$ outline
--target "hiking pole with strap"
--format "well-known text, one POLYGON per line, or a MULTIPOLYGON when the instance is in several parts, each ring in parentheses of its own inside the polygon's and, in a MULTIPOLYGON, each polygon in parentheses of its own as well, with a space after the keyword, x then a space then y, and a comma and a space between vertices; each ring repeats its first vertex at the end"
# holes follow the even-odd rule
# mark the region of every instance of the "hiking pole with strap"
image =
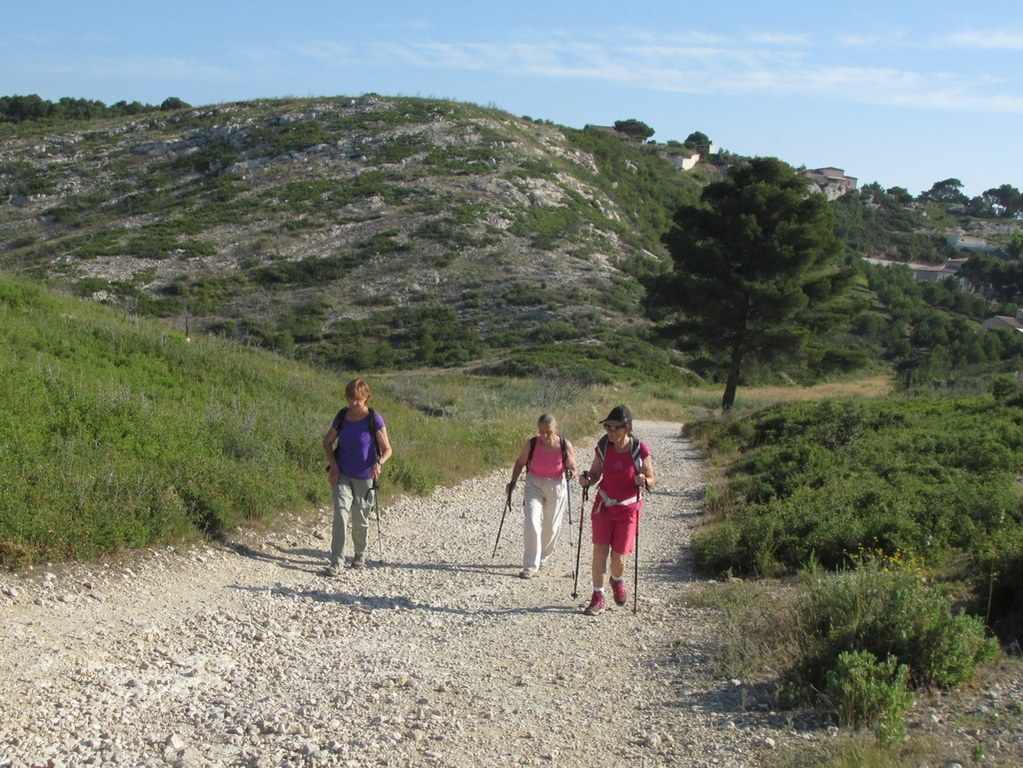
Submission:
MULTIPOLYGON (((578 598, 578 580, 580 567, 581 549, 582 533, 585 516, 585 507, 588 496, 589 485, 583 487, 580 514, 580 518, 575 570, 573 591, 571 597, 578 598)), ((582 476, 588 480, 589 476, 588 471, 583 471, 582 476)))
POLYGON ((512 486, 510 483, 507 490, 506 503, 502 515, 492 555, 492 560, 496 555, 497 549, 506 515, 511 507, 512 486))
POLYGON ((638 580, 639 544, 639 519, 637 516, 637 523, 635 539, 634 570, 634 580, 633 595, 634 597, 633 610, 634 615, 637 611, 638 599, 638 580))
POLYGON ((379 486, 375 479, 366 495, 373 494, 373 504, 376 521, 377 533, 378 562, 382 565, 384 561, 383 548, 383 544, 378 496, 379 494, 379 486))
POLYGON ((384 561, 384 533, 381 529, 381 488, 374 479, 373 484, 373 510, 376 514, 376 553, 380 555, 380 562, 383 567, 384 561))
MULTIPOLYGON (((637 513, 635 540, 634 565, 634 577, 633 594, 634 598, 633 605, 633 613, 637 613, 638 599, 639 542, 640 518, 642 510, 642 503, 637 513)), ((642 500, 643 496, 643 492, 639 490, 638 494, 642 500)), ((644 478, 644 487, 646 487, 646 481, 644 478)))
POLYGON ((571 489, 571 483, 566 470, 565 478, 567 498, 568 516, 569 527, 571 528, 573 524, 572 518, 571 489))

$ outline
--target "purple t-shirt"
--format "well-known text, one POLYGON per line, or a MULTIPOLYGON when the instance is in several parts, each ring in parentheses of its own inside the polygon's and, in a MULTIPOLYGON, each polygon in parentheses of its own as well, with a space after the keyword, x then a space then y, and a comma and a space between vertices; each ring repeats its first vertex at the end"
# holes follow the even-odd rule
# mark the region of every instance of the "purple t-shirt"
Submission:
MULTIPOLYGON (((367 480, 372 477, 372 468, 376 458, 372 435, 369 428, 369 415, 357 421, 350 421, 336 416, 331 425, 338 433, 337 445, 335 452, 341 474, 351 478, 367 480)), ((385 422, 379 413, 374 412, 377 431, 385 428, 385 422)))

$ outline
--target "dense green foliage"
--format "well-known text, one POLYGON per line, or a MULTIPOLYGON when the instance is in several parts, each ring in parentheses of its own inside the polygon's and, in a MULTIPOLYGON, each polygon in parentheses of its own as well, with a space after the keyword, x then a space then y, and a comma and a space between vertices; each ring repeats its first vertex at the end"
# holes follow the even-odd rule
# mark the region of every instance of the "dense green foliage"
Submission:
POLYGON ((653 128, 641 121, 634 119, 616 120, 613 126, 616 131, 641 141, 648 139, 653 136, 655 132, 653 128))
POLYGON ((834 667, 827 672, 825 694, 833 704, 839 725, 853 728, 874 724, 880 740, 887 743, 903 737, 906 729, 901 714, 912 705, 913 697, 908 687, 908 667, 889 655, 882 663, 871 651, 845 651, 839 654, 834 667))
POLYGON ((101 101, 78 98, 64 97, 55 102, 43 99, 34 94, 26 95, 0 96, 0 122, 18 123, 26 121, 67 121, 90 120, 102 117, 114 117, 143 114, 147 112, 164 111, 186 108, 190 105, 175 97, 167 98, 160 106, 121 101, 108 106, 101 101))
MULTIPOLYGON (((583 177, 617 202, 621 210, 630 212, 631 222, 608 223, 626 243, 657 253, 662 251, 661 238, 670 228, 672 216, 679 205, 696 202, 701 188, 709 179, 718 178, 719 173, 706 169, 682 176, 654 147, 647 145, 639 147, 631 146, 603 131, 566 129, 562 131, 573 146, 592 155, 597 165, 598 174, 583 177)), ((619 266, 636 277, 663 271, 661 264, 639 261, 631 264, 626 261, 619 266)), ((582 201, 574 201, 577 206, 588 208, 592 217, 593 206, 582 201)))
POLYGON ((985 636, 984 624, 980 619, 955 609, 953 599, 941 589, 932 587, 902 559, 871 554, 858 556, 853 568, 834 574, 825 574, 812 568, 805 574, 806 592, 796 611, 796 619, 804 645, 800 664, 790 673, 793 680, 816 689, 823 688, 829 672, 835 668, 842 653, 868 652, 880 660, 893 658, 908 668, 907 683, 916 688, 952 689, 959 687, 972 676, 978 664, 992 657, 997 646, 985 636))
POLYGON ((811 567, 805 575, 806 589, 793 617, 801 647, 796 663, 786 672, 788 696, 794 701, 813 700, 815 691, 826 691, 829 705, 841 725, 872 725, 884 743, 905 735, 902 714, 912 703, 912 689, 958 689, 974 675, 978 666, 994 657, 998 644, 986 637, 983 621, 954 608, 953 599, 940 588, 931 586, 900 559, 871 554, 857 557, 854 568, 835 574, 825 574, 811 567))
POLYGON ((915 282, 907 269, 865 264, 862 267, 873 310, 857 316, 852 325, 853 336, 869 358, 884 361, 897 372, 902 388, 909 391, 984 392, 993 376, 1023 368, 1023 335, 1010 329, 982 330, 981 323, 990 313, 989 301, 965 288, 960 282, 950 278, 939 282, 915 282))
POLYGON ((721 523, 705 531, 694 544, 698 562, 704 570, 761 573, 795 570, 814 559, 831 568, 842 567, 862 546, 912 556, 932 565, 947 564, 961 553, 977 558, 990 547, 1001 529, 1023 523, 1023 512, 1016 490, 1016 476, 1023 466, 1023 409, 1004 406, 987 396, 969 399, 893 399, 782 405, 736 421, 693 424, 692 433, 734 442, 738 454, 729 485, 732 502, 721 523))
MULTIPOLYGON (((986 635, 989 627, 1012 639, 1023 625, 1023 505, 1016 481, 1023 463, 1023 411, 1018 382, 1002 379, 997 389, 1003 397, 855 400, 781 404, 753 412, 744 418, 698 420, 685 428, 726 470, 720 485, 708 492, 706 525, 694 536, 695 563, 702 572, 781 576, 801 572, 799 593, 791 608, 763 607, 763 615, 742 627, 772 645, 789 702, 821 706, 845 726, 872 726, 883 743, 903 736, 902 713, 912 700, 911 689, 955 689, 967 682, 998 648, 986 635)), ((763 653, 746 662, 762 669, 763 653)))
POLYGON ((903 199, 874 187, 841 196, 832 203, 836 233, 850 251, 864 256, 895 261, 939 263, 955 255, 939 232, 934 231, 934 218, 947 218, 950 225, 956 220, 946 215, 940 206, 911 206, 903 199))

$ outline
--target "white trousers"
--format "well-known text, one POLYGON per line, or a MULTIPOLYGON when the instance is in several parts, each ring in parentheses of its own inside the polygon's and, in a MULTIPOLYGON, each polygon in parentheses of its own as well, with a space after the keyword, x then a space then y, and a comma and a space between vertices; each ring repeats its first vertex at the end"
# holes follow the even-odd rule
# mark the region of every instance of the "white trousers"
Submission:
POLYGON ((554 552, 562 521, 567 505, 567 484, 564 478, 551 479, 543 478, 527 473, 524 494, 524 545, 523 568, 537 570, 554 552))

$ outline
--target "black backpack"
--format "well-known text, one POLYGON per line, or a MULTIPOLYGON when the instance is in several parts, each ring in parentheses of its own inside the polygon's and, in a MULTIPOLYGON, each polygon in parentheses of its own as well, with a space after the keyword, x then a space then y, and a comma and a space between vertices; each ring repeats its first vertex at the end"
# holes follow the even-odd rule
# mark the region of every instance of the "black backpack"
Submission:
MULTIPOLYGON (((368 408, 369 427, 376 458, 379 458, 381 453, 378 441, 377 434, 376 414, 372 408, 368 408)), ((337 414, 334 421, 339 424, 338 433, 343 428, 344 420, 349 407, 344 407, 337 414)), ((338 448, 340 445, 340 440, 338 440, 338 448)), ((337 448, 335 448, 335 453, 337 452, 337 448)))

